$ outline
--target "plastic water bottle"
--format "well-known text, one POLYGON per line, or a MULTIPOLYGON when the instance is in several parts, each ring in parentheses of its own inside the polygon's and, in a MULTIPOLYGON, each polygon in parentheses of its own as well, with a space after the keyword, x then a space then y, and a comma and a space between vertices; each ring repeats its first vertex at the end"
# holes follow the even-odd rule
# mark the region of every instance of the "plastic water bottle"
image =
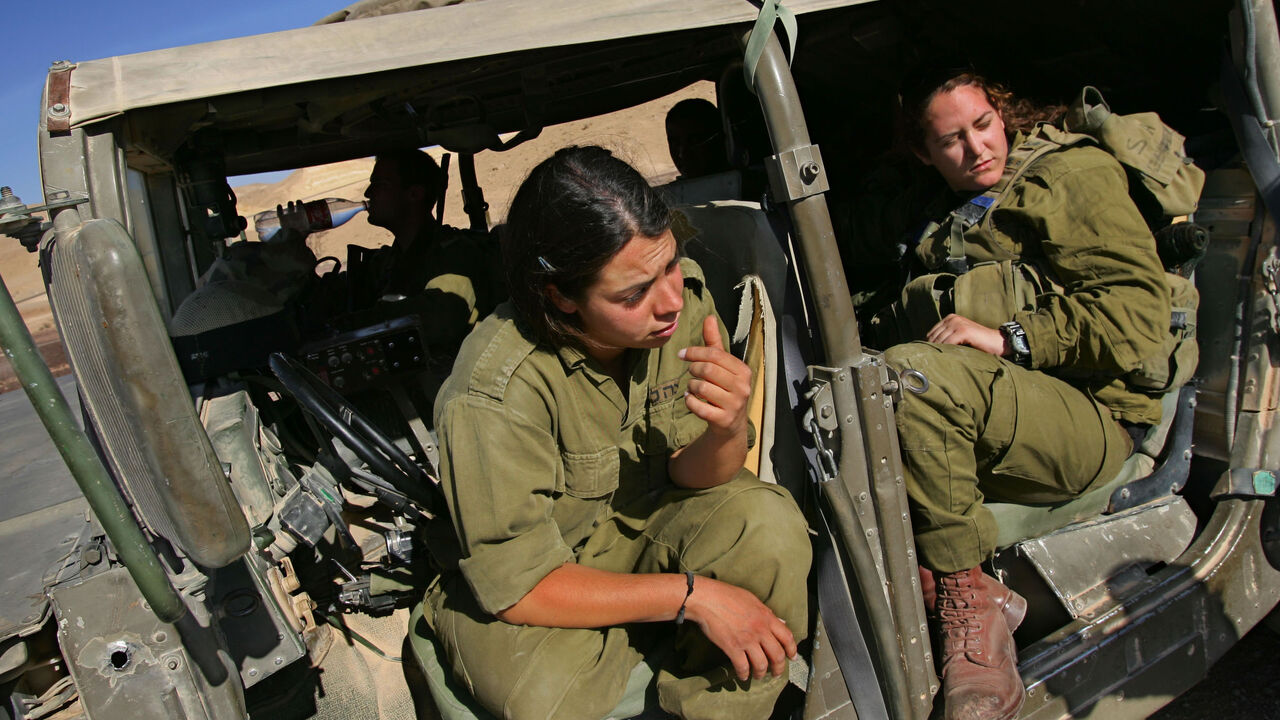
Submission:
MULTIPOLYGON (((308 232, 315 232, 330 229, 344 224, 357 214, 367 209, 367 203, 363 201, 354 201, 337 198, 328 198, 304 203, 303 208, 306 214, 308 232)), ((260 240, 269 241, 281 230, 281 220, 276 210, 267 210, 254 215, 254 225, 260 240)))

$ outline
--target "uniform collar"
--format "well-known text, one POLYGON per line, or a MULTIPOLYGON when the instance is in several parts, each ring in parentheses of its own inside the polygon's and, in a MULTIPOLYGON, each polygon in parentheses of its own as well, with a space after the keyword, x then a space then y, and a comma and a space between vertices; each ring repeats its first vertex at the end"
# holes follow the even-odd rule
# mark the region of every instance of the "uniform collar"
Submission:
POLYGON ((579 346, 571 344, 561 345, 556 351, 567 373, 571 373, 583 367, 586 363, 588 359, 587 355, 579 346))

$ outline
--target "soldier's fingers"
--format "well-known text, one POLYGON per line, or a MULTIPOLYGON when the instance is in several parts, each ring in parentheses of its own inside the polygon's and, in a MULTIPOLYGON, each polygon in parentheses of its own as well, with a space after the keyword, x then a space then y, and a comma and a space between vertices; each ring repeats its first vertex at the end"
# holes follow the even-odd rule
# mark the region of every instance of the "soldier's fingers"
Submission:
POLYGON ((745 651, 751 666, 751 674, 754 679, 762 679, 771 668, 771 661, 763 649, 758 645, 750 645, 745 651))
POLYGON ((762 641, 761 646, 768 660, 769 666, 769 672, 776 677, 780 676, 785 672, 787 657, 785 650, 775 637, 769 636, 762 641))
POLYGON ((697 362, 690 365, 689 372, 693 378, 700 379, 726 389, 745 388, 749 388, 749 372, 740 372, 738 368, 729 368, 713 362, 697 362))
POLYGON ((721 335, 719 331, 719 325, 717 319, 714 315, 709 315, 704 320, 702 331, 704 346, 723 350, 724 346, 721 335))
POLYGON ((722 387, 705 381, 694 380, 689 383, 689 393, 697 398, 717 407, 725 409, 731 412, 736 412, 745 403, 740 400, 738 395, 722 387))
MULTIPOLYGON (((690 363, 716 365, 735 376, 750 377, 751 370, 743 361, 727 351, 721 349, 702 347, 691 347, 680 350, 679 354, 680 358, 690 363)), ((691 366, 690 372, 696 374, 702 369, 691 366)))
POLYGON ((730 412, 707 401, 693 394, 686 394, 685 399, 685 404, 692 414, 705 421, 710 426, 725 429, 731 428, 735 416, 730 412))
POLYGON ((744 681, 749 678, 751 669, 751 664, 747 656, 746 652, 739 650, 730 655, 729 658, 738 679, 744 681))
POLYGON ((775 638, 777 639, 786 657, 791 658, 796 656, 798 651, 798 647, 793 634, 784 621, 779 618, 772 625, 771 629, 775 638))

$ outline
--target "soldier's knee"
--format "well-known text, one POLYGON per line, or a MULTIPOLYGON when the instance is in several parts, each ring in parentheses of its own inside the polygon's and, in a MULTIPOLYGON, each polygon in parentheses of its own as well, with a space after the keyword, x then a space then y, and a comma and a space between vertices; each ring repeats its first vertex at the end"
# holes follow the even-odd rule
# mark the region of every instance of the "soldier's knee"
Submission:
POLYGON ((943 354, 939 346, 926 342, 916 341, 893 346, 884 352, 884 359, 887 365, 899 373, 905 370, 919 370, 930 366, 942 360, 943 354))
POLYGON ((805 519, 791 496, 782 488, 752 479, 752 484, 734 493, 723 502, 707 520, 707 524, 699 534, 718 537, 719 542, 760 559, 777 559, 780 564, 804 567, 803 573, 807 571, 811 548, 805 519))

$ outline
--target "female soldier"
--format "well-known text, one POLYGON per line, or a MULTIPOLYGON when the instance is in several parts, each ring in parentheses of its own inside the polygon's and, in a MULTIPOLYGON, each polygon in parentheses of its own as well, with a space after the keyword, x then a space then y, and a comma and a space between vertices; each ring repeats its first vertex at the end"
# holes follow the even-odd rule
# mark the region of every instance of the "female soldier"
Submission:
POLYGON ((658 646, 675 647, 657 671, 657 694, 663 709, 684 717, 767 717, 786 680, 783 669, 806 630, 806 582, 810 553, 803 517, 787 493, 742 469, 748 443, 749 368, 732 356, 698 266, 681 256, 665 204, 636 171, 599 147, 566 148, 536 167, 515 195, 503 237, 503 259, 512 297, 469 336, 436 404, 443 485, 462 552, 459 565, 428 593, 424 612, 458 680, 495 716, 526 718, 602 718, 614 709, 641 664, 658 646))
MULTIPOLYGON (((1125 171, 1109 153, 1094 146, 1076 145, 1045 154, 1012 179, 998 201, 969 216, 959 210, 936 218, 914 253, 934 273, 962 257, 965 265, 1008 260, 1053 281, 1028 307, 984 325, 949 311, 914 342, 890 348, 885 359, 899 371, 918 370, 929 382, 920 394, 907 393, 897 414, 926 606, 941 619, 943 687, 947 719, 1010 718, 1021 708, 1023 693, 1011 632, 1026 605, 978 567, 993 554, 997 528, 983 497, 1013 502, 1051 502, 1072 498, 1113 477, 1148 424, 1160 421, 1159 400, 1128 385, 1124 377, 1154 352, 1169 328, 1170 300, 1153 238, 1128 193, 1125 171)), ((920 160, 936 169, 951 190, 951 209, 981 202, 1004 178, 1023 138, 1010 127, 1014 114, 1009 94, 973 73, 965 72, 922 82, 902 97, 908 143, 920 160)), ((955 284, 990 282, 991 298, 1003 291, 1002 274, 973 272, 945 276, 955 284)))

